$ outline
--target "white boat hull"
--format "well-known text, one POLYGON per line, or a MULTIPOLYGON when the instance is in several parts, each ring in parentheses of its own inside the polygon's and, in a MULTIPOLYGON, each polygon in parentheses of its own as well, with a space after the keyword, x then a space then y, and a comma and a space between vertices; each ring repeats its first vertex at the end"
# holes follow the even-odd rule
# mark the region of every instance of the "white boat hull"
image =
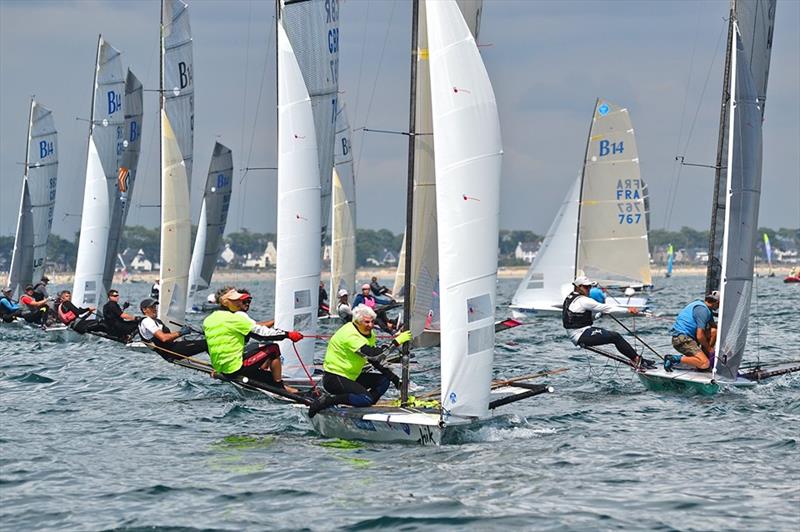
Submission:
POLYGON ((57 325, 44 329, 45 335, 49 341, 67 343, 78 343, 85 340, 85 335, 80 334, 69 327, 65 325, 57 325))
POLYGON ((325 437, 380 442, 395 442, 423 445, 440 445, 446 428, 440 421, 440 414, 434 411, 428 412, 413 411, 400 408, 375 407, 371 408, 353 408, 336 406, 322 411, 309 420, 315 430, 325 437))

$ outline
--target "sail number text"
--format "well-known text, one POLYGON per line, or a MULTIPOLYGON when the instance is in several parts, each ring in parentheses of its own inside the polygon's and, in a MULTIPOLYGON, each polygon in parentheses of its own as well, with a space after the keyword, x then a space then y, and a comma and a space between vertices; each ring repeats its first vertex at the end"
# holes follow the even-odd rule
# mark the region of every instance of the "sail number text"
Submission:
POLYGON ((617 215, 619 224, 640 224, 642 217, 642 209, 641 205, 642 195, 641 191, 642 183, 640 179, 619 179, 616 189, 616 196, 618 211, 617 215))

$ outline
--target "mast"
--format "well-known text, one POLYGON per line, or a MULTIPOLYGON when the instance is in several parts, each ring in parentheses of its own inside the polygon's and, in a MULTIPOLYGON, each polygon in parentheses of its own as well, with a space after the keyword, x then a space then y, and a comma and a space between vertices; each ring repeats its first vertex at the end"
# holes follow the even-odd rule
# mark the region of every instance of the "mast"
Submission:
POLYGON ((727 159, 727 132, 726 128, 730 95, 731 61, 735 11, 735 0, 731 0, 728 27, 728 33, 720 110, 718 145, 715 163, 715 170, 714 187, 712 197, 712 207, 708 249, 708 261, 705 290, 706 294, 719 289, 721 278, 721 258, 717 253, 717 249, 721 249, 719 243, 724 235, 718 234, 719 230, 724 231, 724 227, 719 227, 719 223, 724 223, 724 213, 720 221, 720 210, 725 210, 725 188, 720 186, 723 179, 723 161, 727 159))
POLYGON ((587 136, 586 146, 584 153, 584 162, 582 166, 580 181, 580 185, 578 197, 578 212, 576 220, 576 225, 575 252, 573 271, 573 279, 570 279, 570 284, 577 275, 580 240, 580 231, 582 207, 583 193, 584 184, 587 160, 591 138, 591 134, 595 116, 600 99, 596 98, 595 106, 593 108, 592 118, 587 136))
MULTIPOLYGON (((412 263, 412 238, 414 179, 414 156, 416 120, 416 96, 417 74, 419 0, 412 0, 411 52, 410 85, 409 126, 407 197, 406 214, 406 244, 405 255, 406 291, 404 299, 404 322, 410 327, 411 297, 411 288, 409 282, 412 263)), ((402 345, 401 362, 402 366, 401 389, 401 405, 405 406, 408 401, 409 369, 409 341, 402 345)))

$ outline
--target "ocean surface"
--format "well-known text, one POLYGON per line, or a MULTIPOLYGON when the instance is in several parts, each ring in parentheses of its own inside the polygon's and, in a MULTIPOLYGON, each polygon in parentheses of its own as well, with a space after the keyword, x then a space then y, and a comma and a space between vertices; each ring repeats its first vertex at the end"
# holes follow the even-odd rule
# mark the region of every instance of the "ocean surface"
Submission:
MULTIPOLYGON (((556 391, 505 407, 502 418, 465 435, 457 444, 427 447, 334 440, 317 436, 299 411, 255 395, 244 395, 229 385, 164 362, 154 354, 133 352, 99 338, 73 344, 48 342, 40 331, 0 324, 0 530, 581 530, 630 529, 691 530, 800 530, 800 374, 779 377, 746 391, 725 391, 714 397, 648 392, 628 370, 571 346, 556 317, 535 317, 529 324, 498 334, 495 361, 496 375, 507 377, 563 367, 570 370, 546 380, 556 391)), ((779 278, 759 278, 755 289, 747 362, 800 359, 800 285, 784 285, 779 278)), ((653 303, 660 318, 637 318, 635 328, 657 351, 668 352, 670 318, 687 302, 703 293, 701 277, 658 278, 653 303)), ((437 349, 418 350, 413 381, 422 388, 435 386, 437 349)), ((271 318, 272 282, 250 282, 255 297, 253 317, 271 318)), ((150 290, 147 284, 120 285, 122 299, 136 304, 150 290)), ((499 280, 500 313, 504 315, 518 280, 499 280)), ((608 320, 602 325, 620 330, 608 320)))

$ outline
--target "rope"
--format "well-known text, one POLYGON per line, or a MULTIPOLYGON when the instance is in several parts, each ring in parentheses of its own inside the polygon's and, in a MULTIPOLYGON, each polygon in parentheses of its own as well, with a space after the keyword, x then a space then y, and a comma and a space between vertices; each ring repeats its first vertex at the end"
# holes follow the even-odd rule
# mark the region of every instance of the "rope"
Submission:
POLYGON ((195 358, 191 356, 184 355, 168 349, 157 345, 151 342, 143 341, 144 345, 154 351, 160 350, 165 352, 169 354, 192 362, 205 367, 213 368, 211 364, 195 358))
POLYGON ((295 343, 293 341, 292 346, 294 351, 302 367, 308 378, 311 385, 312 392, 316 390, 317 386, 301 357, 295 343))

